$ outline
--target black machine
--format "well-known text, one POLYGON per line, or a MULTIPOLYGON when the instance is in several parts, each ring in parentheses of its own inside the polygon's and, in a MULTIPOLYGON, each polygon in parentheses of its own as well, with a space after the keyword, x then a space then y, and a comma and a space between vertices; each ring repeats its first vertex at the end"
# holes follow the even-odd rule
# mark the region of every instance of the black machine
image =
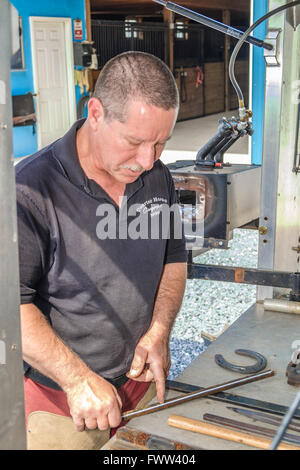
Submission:
POLYGON ((75 66, 88 67, 92 64, 92 55, 93 51, 92 44, 87 42, 75 42, 73 43, 74 55, 74 64, 75 66))

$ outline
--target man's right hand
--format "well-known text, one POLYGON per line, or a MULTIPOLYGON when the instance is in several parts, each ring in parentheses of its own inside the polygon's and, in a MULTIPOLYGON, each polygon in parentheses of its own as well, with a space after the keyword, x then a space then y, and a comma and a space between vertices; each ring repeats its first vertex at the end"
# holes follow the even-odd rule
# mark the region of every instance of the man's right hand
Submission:
POLYGON ((92 372, 88 376, 75 384, 65 388, 72 418, 75 426, 78 431, 82 431, 86 428, 104 430, 118 426, 121 421, 121 414, 122 402, 120 397, 117 392, 116 388, 106 380, 92 372))
POLYGON ((115 387, 98 375, 91 371, 85 363, 70 349, 64 343, 56 334, 40 310, 33 304, 23 304, 21 307, 22 345, 23 357, 26 362, 54 381, 66 392, 71 415, 77 430, 83 432, 84 428, 105 430, 119 425, 121 421, 121 413, 122 403, 115 387))

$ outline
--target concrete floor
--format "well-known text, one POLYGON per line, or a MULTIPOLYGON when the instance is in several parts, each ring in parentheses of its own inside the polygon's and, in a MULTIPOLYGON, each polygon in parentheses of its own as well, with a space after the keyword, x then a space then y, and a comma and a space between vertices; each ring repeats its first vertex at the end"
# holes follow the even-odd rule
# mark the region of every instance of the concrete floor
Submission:
MULTIPOLYGON (((168 163, 183 159, 195 159, 197 151, 217 132, 218 125, 218 121, 224 116, 228 117, 237 116, 237 111, 231 111, 227 113, 221 113, 181 122, 177 122, 173 134, 164 151, 161 158, 164 163, 168 163)), ((248 136, 245 136, 230 148, 228 153, 225 154, 225 161, 232 163, 251 163, 251 158, 248 152, 249 140, 248 136)))

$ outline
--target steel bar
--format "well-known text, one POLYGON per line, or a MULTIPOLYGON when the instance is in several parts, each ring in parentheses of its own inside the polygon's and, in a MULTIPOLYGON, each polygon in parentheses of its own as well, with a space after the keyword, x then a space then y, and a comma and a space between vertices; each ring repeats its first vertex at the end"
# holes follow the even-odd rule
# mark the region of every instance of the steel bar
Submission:
MULTIPOLYGON (((258 421, 274 425, 278 427, 278 426, 282 421, 282 419, 276 416, 271 416, 264 413, 259 412, 251 410, 243 409, 244 408, 229 407, 228 405, 227 409, 229 409, 237 413, 250 418, 255 421, 258 421)), ((300 432, 300 423, 298 423, 292 422, 294 423, 290 424, 288 429, 293 431, 300 432)))
MULTIPOLYGON (((271 438, 273 438, 276 434, 276 430, 271 429, 264 427, 258 426, 251 424, 211 414, 204 414, 203 419, 209 422, 240 430, 271 438)), ((293 435, 289 434, 285 434, 283 440, 287 442, 295 444, 300 445, 300 436, 293 435)))
POLYGON ((290 407, 281 424, 276 435, 273 440, 270 447, 270 450, 276 450, 286 431, 300 404, 300 392, 298 392, 290 407))
POLYGON ((298 278, 297 273, 282 271, 263 270, 257 269, 236 267, 213 265, 205 265, 194 263, 189 268, 189 277, 195 279, 215 280, 225 282, 230 282, 268 286, 289 288, 293 289, 295 284, 295 278, 298 278))
POLYGON ((203 397, 238 386, 273 376, 275 371, 269 370, 256 374, 253 374, 248 376, 233 380, 220 384, 209 387, 204 389, 189 393, 183 396, 178 397, 168 400, 163 403, 158 403, 150 406, 150 407, 140 410, 136 410, 126 412, 122 414, 122 419, 126 419, 125 420, 155 412, 164 409, 177 405, 182 404, 195 399, 203 397))
MULTIPOLYGON (((244 32, 230 26, 222 23, 213 19, 179 5, 172 2, 160 0, 152 0, 156 3, 158 3, 163 6, 167 9, 204 25, 219 31, 230 36, 240 39, 244 34, 244 32)), ((273 48, 271 45, 261 40, 251 36, 246 39, 246 42, 250 43, 256 46, 266 48, 264 49, 272 50, 273 48)))
MULTIPOLYGON (((212 400, 233 404, 278 415, 283 416, 287 413, 288 407, 286 406, 264 401, 247 397, 224 392, 219 392, 208 397, 212 400)), ((179 392, 188 393, 192 391, 201 390, 199 386, 173 381, 167 380, 166 383, 166 387, 171 390, 177 391, 179 392)), ((300 419, 300 413, 298 410, 293 417, 296 419, 300 419)))

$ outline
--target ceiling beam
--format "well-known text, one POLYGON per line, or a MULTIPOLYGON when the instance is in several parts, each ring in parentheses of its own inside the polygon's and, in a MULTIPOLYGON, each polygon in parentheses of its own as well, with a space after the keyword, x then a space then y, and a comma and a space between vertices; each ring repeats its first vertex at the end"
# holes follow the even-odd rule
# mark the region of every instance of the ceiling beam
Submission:
MULTIPOLYGON (((156 3, 150 0, 131 0, 127 1, 123 0, 91 0, 91 11, 113 12, 132 13, 135 11, 139 14, 142 10, 146 13, 157 12, 163 9, 163 7, 156 3)), ((232 11, 249 12, 250 10, 250 0, 175 0, 174 2, 196 11, 203 9, 227 9, 232 11)))

